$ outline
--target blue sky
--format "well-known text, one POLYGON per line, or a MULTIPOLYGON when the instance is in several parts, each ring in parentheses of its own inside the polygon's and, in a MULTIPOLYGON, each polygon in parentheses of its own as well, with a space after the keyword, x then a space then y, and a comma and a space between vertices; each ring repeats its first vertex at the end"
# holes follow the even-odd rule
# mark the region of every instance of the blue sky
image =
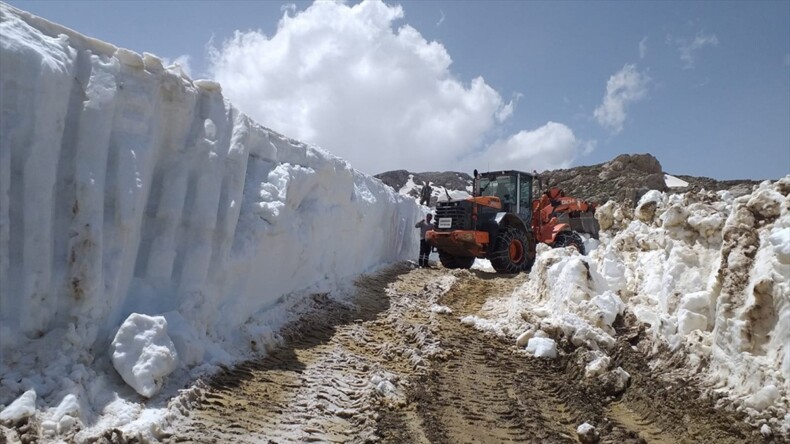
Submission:
POLYGON ((474 2, 412 1, 367 4, 314 4, 310 2, 129 2, 9 1, 12 5, 115 45, 185 63, 192 78, 218 78, 228 99, 261 123, 294 138, 315 143, 351 161, 354 166, 370 174, 403 167, 412 171, 512 167, 529 171, 605 162, 622 153, 653 153, 668 173, 725 178, 777 178, 790 173, 790 2, 474 2), (215 54, 209 58, 209 41, 215 54))

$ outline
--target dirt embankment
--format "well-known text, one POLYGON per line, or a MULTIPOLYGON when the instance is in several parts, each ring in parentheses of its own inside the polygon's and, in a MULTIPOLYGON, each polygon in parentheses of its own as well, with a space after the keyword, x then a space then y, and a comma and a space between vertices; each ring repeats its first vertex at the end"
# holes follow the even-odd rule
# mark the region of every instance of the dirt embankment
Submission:
POLYGON ((486 298, 504 296, 525 282, 527 275, 501 276, 478 272, 419 269, 397 266, 357 282, 357 294, 347 303, 319 294, 312 299, 312 309, 302 320, 284 330, 284 344, 261 359, 239 365, 186 392, 179 401, 180 412, 165 428, 164 442, 273 442, 498 443, 503 442, 579 443, 576 428, 585 421, 595 426, 601 442, 632 443, 762 442, 758 434, 729 413, 712 410, 691 386, 669 385, 651 372, 644 357, 631 346, 644 339, 640 329, 620 323, 617 351, 611 359, 631 375, 630 384, 623 394, 584 379, 583 352, 561 342, 562 356, 554 360, 535 359, 514 345, 460 323, 459 317, 480 313, 486 298))

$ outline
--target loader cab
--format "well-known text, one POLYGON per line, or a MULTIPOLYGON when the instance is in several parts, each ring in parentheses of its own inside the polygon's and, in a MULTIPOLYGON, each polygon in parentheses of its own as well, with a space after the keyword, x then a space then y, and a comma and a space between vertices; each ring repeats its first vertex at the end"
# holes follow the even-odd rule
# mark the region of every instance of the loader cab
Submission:
POLYGON ((532 211, 532 198, 533 175, 528 173, 511 170, 507 171, 496 171, 480 174, 477 179, 477 183, 476 196, 494 196, 499 198, 502 203, 502 211, 517 214, 529 228, 530 224, 532 211))

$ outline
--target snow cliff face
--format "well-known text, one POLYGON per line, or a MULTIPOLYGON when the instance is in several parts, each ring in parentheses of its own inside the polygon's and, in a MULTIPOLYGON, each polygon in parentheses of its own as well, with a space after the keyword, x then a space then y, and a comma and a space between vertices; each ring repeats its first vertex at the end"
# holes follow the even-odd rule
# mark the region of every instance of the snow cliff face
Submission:
POLYGON ((422 216, 413 199, 403 198, 377 180, 353 170, 347 162, 320 149, 291 140, 256 124, 223 99, 220 86, 212 81, 190 81, 176 68, 165 68, 153 54, 140 55, 83 36, 0 3, 0 255, 0 372, 5 375, 0 403, 4 406, 31 386, 45 396, 52 394, 62 374, 83 375, 96 357, 106 355, 111 337, 129 314, 167 314, 174 343, 194 346, 178 352, 193 363, 226 359, 225 351, 271 334, 271 329, 253 320, 288 294, 321 291, 378 265, 417 255, 413 225, 422 216), (217 347, 195 351, 195 343, 214 343, 217 347))

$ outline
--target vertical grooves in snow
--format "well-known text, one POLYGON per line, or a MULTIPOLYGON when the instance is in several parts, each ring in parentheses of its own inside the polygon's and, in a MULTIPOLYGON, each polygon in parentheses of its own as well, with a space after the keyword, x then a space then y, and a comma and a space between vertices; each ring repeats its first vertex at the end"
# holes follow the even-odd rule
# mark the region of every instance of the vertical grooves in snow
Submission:
POLYGON ((154 82, 148 81, 146 73, 137 66, 121 65, 120 74, 116 77, 118 84, 117 105, 110 142, 107 175, 107 185, 105 189, 105 245, 104 268, 107 292, 111 299, 110 304, 118 310, 126 295, 132 277, 139 242, 142 213, 139 208, 143 206, 146 191, 147 167, 156 149, 151 123, 155 109, 152 97, 156 97, 153 90, 154 82))
POLYGON ((223 168, 230 139, 228 128, 232 128, 232 115, 226 114, 224 104, 220 101, 207 97, 207 104, 211 104, 209 119, 204 121, 204 139, 197 141, 199 157, 197 161, 197 170, 204 173, 195 173, 195 198, 192 203, 193 208, 185 213, 188 220, 188 243, 184 246, 185 254, 179 281, 183 290, 191 290, 201 288, 206 281, 214 248, 212 236, 217 227, 218 211, 223 175, 223 168), (224 124, 216 126, 215 120, 224 124), (223 130, 217 133, 218 128, 223 130))
MULTIPOLYGON (((24 220, 24 211, 25 203, 23 194, 25 177, 23 171, 29 153, 27 149, 30 143, 32 128, 24 127, 14 131, 18 137, 13 137, 13 133, 9 135, 10 142, 9 189, 9 239, 8 256, 10 260, 8 265, 9 277, 9 300, 22 299, 14 295, 22 295, 24 289, 24 282, 22 278, 24 271, 24 240, 26 236, 24 220)), ((10 316, 4 320, 15 326, 20 324, 20 316, 10 316)), ((17 313, 21 312, 20 307, 14 307, 17 313)))
POLYGON ((115 288, 114 283, 117 275, 116 262, 118 248, 116 218, 116 206, 118 159, 118 145, 116 141, 118 137, 115 130, 116 122, 120 119, 118 115, 120 110, 116 109, 111 122, 111 131, 106 150, 107 154, 104 169, 105 185, 103 191, 102 245, 103 245, 102 269, 104 291, 109 295, 113 295, 115 288))
POLYGON ((218 270, 220 264, 227 260, 231 250, 240 212, 242 195, 245 183, 245 178, 249 157, 248 143, 249 135, 249 127, 246 116, 230 111, 228 121, 232 123, 232 132, 229 136, 229 144, 225 158, 221 166, 222 179, 221 190, 217 210, 216 227, 214 232, 213 249, 210 269, 218 270))
POLYGON ((187 171, 186 187, 183 200, 182 210, 177 219, 178 223, 178 228, 175 233, 175 257, 171 279, 175 282, 180 282, 184 266, 186 250, 188 249, 187 244, 193 240, 190 236, 192 229, 192 224, 195 219, 194 214, 194 209, 196 197, 197 179, 197 174, 193 171, 187 171))
POLYGON ((199 129, 203 127, 203 119, 205 119, 206 97, 201 94, 197 99, 195 107, 196 111, 190 124, 191 129, 187 136, 185 153, 179 161, 178 166, 183 177, 184 186, 179 195, 179 211, 174 214, 172 240, 173 255, 170 278, 174 282, 179 282, 183 269, 185 249, 190 224, 191 213, 194 205, 196 188, 195 166, 199 159, 199 143, 202 133, 199 129))
POLYGON ((103 266, 103 259, 105 203, 105 185, 109 159, 108 149, 112 132, 112 123, 115 117, 115 97, 118 89, 115 80, 118 68, 117 62, 101 63, 96 56, 91 56, 93 63, 88 77, 83 83, 85 87, 85 100, 80 109, 82 113, 77 134, 74 193, 75 199, 74 212, 70 230, 68 260, 69 269, 67 283, 75 294, 70 313, 77 319, 84 307, 100 307, 102 316, 107 314, 107 304, 96 303, 103 299, 109 299, 109 295, 105 292, 103 266))
MULTIPOLYGON (((56 313, 67 312, 70 305, 78 301, 82 296, 81 281, 72 279, 66 280, 66 274, 74 265, 75 256, 69 254, 69 243, 72 221, 79 211, 79 203, 76 199, 75 183, 77 146, 84 93, 84 86, 88 81, 90 73, 90 61, 84 52, 80 52, 74 60, 74 69, 75 73, 66 107, 65 126, 56 169, 56 182, 53 195, 53 253, 51 258, 53 272, 51 288, 53 292, 52 305, 56 313)), ((66 320, 62 318, 60 324, 66 320)))
POLYGON ((151 252, 146 273, 149 277, 171 278, 175 256, 175 241, 176 231, 180 223, 180 217, 187 185, 187 178, 181 162, 172 162, 165 175, 163 181, 162 193, 157 206, 156 216, 159 227, 158 234, 151 248, 151 252))
MULTIPOLYGON (((10 285, 9 265, 10 259, 9 254, 10 248, 10 194, 11 156, 10 150, 0 149, 0 317, 0 321, 6 322, 5 316, 1 314, 7 312, 3 302, 9 299, 10 285)), ((4 97, 0 97, 0 131, 4 133, 9 130, 4 123, 9 116, 2 104, 5 102, 4 97)))
POLYGON ((72 82, 71 70, 76 51, 61 59, 62 64, 50 65, 42 63, 34 98, 34 110, 31 143, 27 148, 28 156, 22 167, 23 224, 25 228, 34 227, 34 234, 25 236, 23 248, 23 275, 25 280, 23 297, 26 304, 23 308, 22 325, 25 332, 35 337, 44 333, 53 314, 50 302, 53 293, 52 280, 54 220, 54 203, 57 168, 72 82))
POLYGON ((186 90, 179 79, 175 75, 165 74, 159 83, 160 112, 159 127, 161 136, 158 145, 157 161, 153 167, 141 231, 149 234, 141 239, 135 267, 135 276, 142 277, 170 278, 172 271, 173 237, 178 226, 173 226, 175 214, 181 211, 179 207, 182 203, 170 198, 173 188, 181 185, 180 171, 182 160, 177 158, 183 153, 192 123, 192 117, 195 111, 196 93, 192 90, 186 90))
POLYGON ((122 71, 126 71, 124 93, 129 95, 120 103, 124 105, 121 122, 120 134, 123 138, 123 149, 119 150, 117 201, 116 213, 120 243, 118 270, 113 294, 121 301, 125 298, 132 278, 141 236, 141 228, 151 173, 160 147, 157 143, 157 118, 159 93, 158 82, 152 82, 148 73, 137 67, 124 66, 122 71))
MULTIPOLYGON (((150 191, 144 209, 144 217, 141 229, 143 233, 150 232, 156 232, 158 229, 156 215, 157 205, 161 197, 161 190, 163 186, 163 173, 161 165, 157 165, 152 174, 150 191)), ((133 276, 142 278, 146 276, 146 272, 149 262, 153 242, 151 238, 144 237, 141 241, 135 262, 133 276)), ((164 151, 168 150, 166 146, 162 150, 164 151)))

